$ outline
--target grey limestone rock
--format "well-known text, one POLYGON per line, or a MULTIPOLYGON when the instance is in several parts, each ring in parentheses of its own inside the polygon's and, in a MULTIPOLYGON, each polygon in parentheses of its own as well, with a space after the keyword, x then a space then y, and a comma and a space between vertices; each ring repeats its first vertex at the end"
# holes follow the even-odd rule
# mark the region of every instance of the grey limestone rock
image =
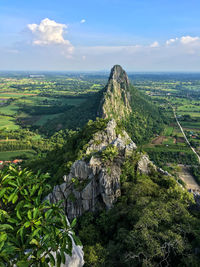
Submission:
POLYGON ((109 121, 105 130, 97 132, 89 142, 86 154, 91 156, 89 162, 84 159, 75 161, 72 166, 68 175, 64 177, 64 183, 60 185, 55 186, 52 193, 46 197, 52 202, 56 202, 63 198, 64 201, 63 206, 70 221, 75 217, 82 215, 86 211, 94 211, 102 207, 111 208, 113 204, 121 194, 120 185, 121 168, 128 153, 132 153, 136 148, 136 146, 125 131, 120 135, 116 133, 116 129, 117 125, 114 119, 109 121), (118 154, 112 162, 109 158, 106 162, 101 158, 101 152, 109 145, 117 146, 118 154), (96 154, 92 153, 96 150, 96 154), (76 183, 72 182, 76 179, 76 183))
POLYGON ((151 162, 148 156, 149 155, 143 154, 142 155, 139 161, 138 162, 138 171, 144 174, 149 174, 151 172, 152 168, 155 170, 157 169, 155 165, 151 162))

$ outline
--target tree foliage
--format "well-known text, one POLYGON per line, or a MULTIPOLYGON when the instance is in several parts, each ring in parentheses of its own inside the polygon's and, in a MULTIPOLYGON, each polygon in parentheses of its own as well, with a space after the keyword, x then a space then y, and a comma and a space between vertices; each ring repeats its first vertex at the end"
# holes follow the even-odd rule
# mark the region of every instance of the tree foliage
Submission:
POLYGON ((194 201, 192 195, 181 188, 173 178, 162 175, 153 170, 150 175, 139 174, 136 170, 136 155, 125 162, 121 180, 122 186, 122 195, 118 201, 110 211, 103 211, 96 214, 91 213, 87 213, 78 220, 77 231, 83 243, 85 256, 86 266, 162 266, 197 266, 200 259, 200 255, 195 252, 200 244, 199 219, 190 212, 188 208, 194 201))
POLYGON ((71 254, 72 250, 72 238, 74 235, 72 230, 67 220, 60 203, 52 204, 43 199, 49 189, 48 180, 48 175, 40 174, 33 175, 33 173, 25 169, 21 170, 17 167, 10 166, 9 169, 6 169, 0 172, 0 258, 0 266, 50 266, 55 266, 56 262, 59 267, 61 262, 65 263, 65 254, 71 254), (56 260, 52 254, 54 251, 56 254, 56 260))

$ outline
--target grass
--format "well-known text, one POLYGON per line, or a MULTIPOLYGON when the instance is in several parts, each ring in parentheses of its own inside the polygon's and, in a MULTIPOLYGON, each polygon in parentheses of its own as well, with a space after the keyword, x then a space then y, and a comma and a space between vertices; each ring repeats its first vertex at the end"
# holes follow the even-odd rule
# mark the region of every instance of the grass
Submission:
POLYGON ((192 129, 200 129, 200 122, 188 122, 182 121, 184 122, 181 122, 182 127, 192 129))
POLYGON ((178 113, 176 114, 181 115, 189 115, 194 118, 195 117, 200 117, 200 112, 199 111, 195 112, 190 112, 182 111, 178 111, 178 113))
POLYGON ((164 140, 162 144, 166 145, 170 145, 174 144, 174 138, 170 137, 169 137, 165 140, 164 140))
POLYGON ((12 130, 16 130, 20 128, 19 127, 16 123, 15 125, 15 122, 13 117, 5 116, 1 116, 0 114, 0 129, 12 130))
POLYGON ((35 151, 31 150, 20 150, 16 151, 12 151, 0 152, 0 160, 7 161, 11 160, 15 158, 16 159, 20 159, 21 154, 22 155, 26 155, 26 157, 30 158, 34 156, 36 153, 35 151))
POLYGON ((169 136, 172 135, 174 128, 175 127, 169 126, 165 128, 164 131, 163 135, 165 136, 169 136))
POLYGON ((43 115, 42 115, 38 121, 33 124, 37 126, 43 126, 46 122, 47 124, 48 120, 54 119, 62 114, 63 113, 59 113, 59 114, 43 115))
POLYGON ((13 103, 9 104, 11 105, 0 107, 0 112, 1 114, 10 115, 15 115, 18 111, 19 107, 13 103))

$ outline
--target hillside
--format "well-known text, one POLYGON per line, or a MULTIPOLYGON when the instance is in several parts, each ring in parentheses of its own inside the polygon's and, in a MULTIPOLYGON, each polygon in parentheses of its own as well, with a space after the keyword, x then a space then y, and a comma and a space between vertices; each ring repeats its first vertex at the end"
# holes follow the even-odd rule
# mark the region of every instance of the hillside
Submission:
POLYGON ((100 91, 94 94, 86 101, 78 107, 71 108, 71 109, 55 119, 48 122, 44 127, 46 133, 51 134, 61 129, 70 129, 75 130, 78 128, 82 127, 90 120, 94 120, 98 117, 103 118, 114 118, 125 127, 133 140, 139 144, 140 143, 146 142, 155 134, 159 133, 163 127, 163 121, 162 116, 163 116, 157 106, 152 102, 150 97, 144 95, 132 86, 125 71, 119 65, 115 65, 112 69, 106 86, 100 91))
POLYGON ((123 131, 120 129, 125 129, 133 141, 138 145, 147 141, 154 135, 160 132, 163 126, 162 115, 157 106, 154 105, 149 97, 145 96, 132 86, 125 71, 119 65, 115 65, 112 69, 107 84, 104 89, 94 95, 87 103, 83 103, 80 107, 58 119, 48 123, 48 128, 55 127, 61 123, 70 129, 75 129, 84 125, 85 125, 80 131, 68 133, 65 141, 64 139, 60 148, 58 145, 54 151, 50 151, 44 159, 34 160, 27 165, 35 169, 41 169, 49 172, 55 177, 54 182, 61 179, 64 174, 69 171, 69 163, 67 166, 66 162, 73 162, 77 156, 76 150, 77 152, 77 147, 82 150, 84 145, 92 138, 92 134, 99 129, 98 127, 98 122, 86 125, 88 118, 94 120, 97 118, 101 118, 104 120, 99 123, 103 124, 113 118, 117 123, 118 132, 123 131), (74 149, 73 153, 68 152, 74 149))
MULTIPOLYGON (((56 203, 62 200, 63 208, 71 222, 74 218, 78 218, 78 223, 76 227, 76 232, 83 244, 85 266, 189 266, 198 266, 199 256, 194 253, 195 248, 199 246, 199 234, 196 230, 199 223, 198 215, 189 211, 189 207, 194 204, 193 196, 179 184, 177 180, 168 173, 157 167, 150 161, 147 155, 138 151, 136 145, 124 130, 118 126, 114 119, 98 119, 97 121, 88 123, 79 134, 70 139, 71 140, 65 147, 65 154, 66 164, 58 165, 60 173, 64 171, 64 180, 61 184, 57 184, 47 198, 51 203, 56 203)), ((59 157, 59 153, 52 154, 52 158, 59 157)))

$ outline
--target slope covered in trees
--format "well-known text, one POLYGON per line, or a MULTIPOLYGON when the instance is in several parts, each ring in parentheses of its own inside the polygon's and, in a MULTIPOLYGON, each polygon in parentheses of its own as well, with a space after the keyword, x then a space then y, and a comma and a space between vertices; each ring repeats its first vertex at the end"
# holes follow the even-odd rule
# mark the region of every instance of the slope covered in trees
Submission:
POLYGON ((183 190, 172 177, 165 176, 153 171, 149 174, 142 174, 135 171, 136 167, 135 154, 125 161, 121 178, 121 186, 122 194, 113 208, 108 211, 104 210, 96 213, 88 212, 78 219, 77 231, 83 243, 85 255, 86 266, 182 266, 198 266, 200 259, 200 255, 197 251, 200 244, 200 234, 199 230, 200 217, 199 212, 196 213, 189 210, 189 206, 194 203, 192 195, 183 190))

